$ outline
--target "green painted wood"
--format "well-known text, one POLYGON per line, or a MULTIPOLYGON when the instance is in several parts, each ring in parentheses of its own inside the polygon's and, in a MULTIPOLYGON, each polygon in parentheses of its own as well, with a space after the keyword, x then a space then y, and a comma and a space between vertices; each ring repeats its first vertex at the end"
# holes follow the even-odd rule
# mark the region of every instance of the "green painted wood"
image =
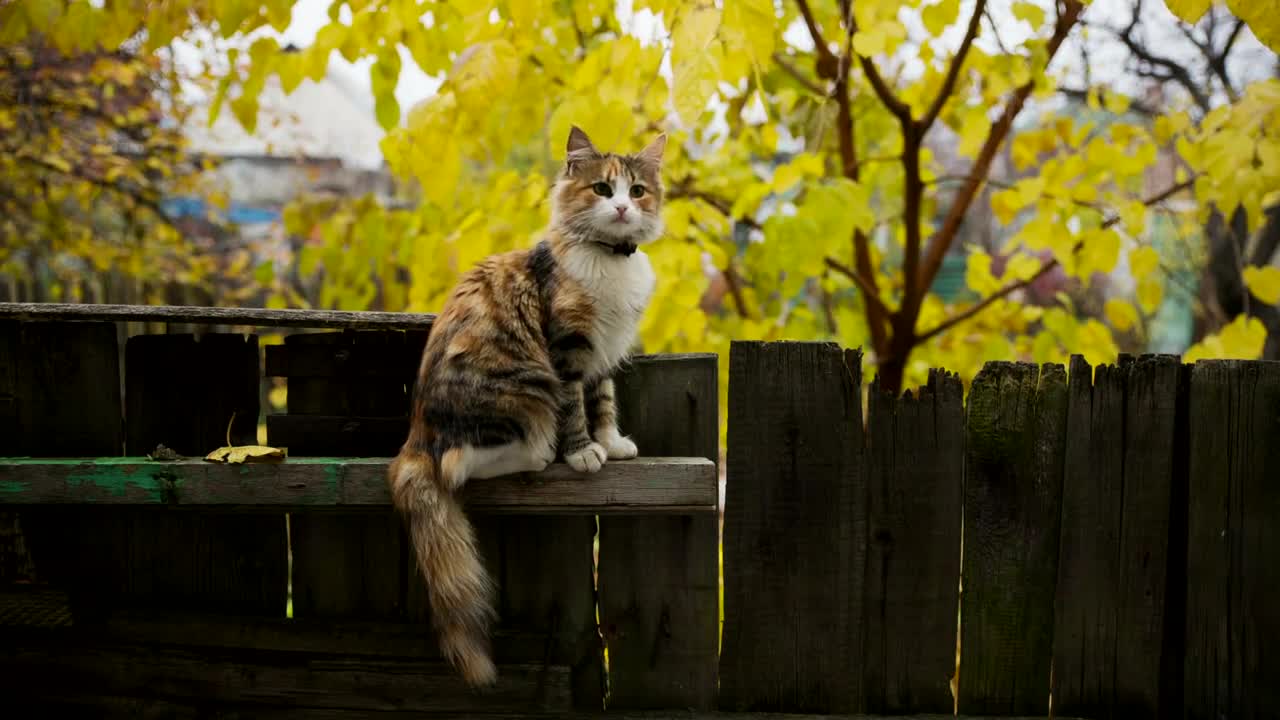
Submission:
MULTIPOLYGON (((311 507, 321 506, 387 508, 390 503, 385 480, 388 459, 292 457, 285 461, 231 464, 192 459, 168 462, 129 457, 100 458, 0 458, 0 505, 31 505, 35 504, 311 507)), ((716 507, 717 495, 715 463, 708 459, 675 457, 612 461, 588 481, 561 462, 536 475, 524 474, 469 482, 463 492, 468 506, 478 511, 565 514, 628 513, 712 513, 716 507)))

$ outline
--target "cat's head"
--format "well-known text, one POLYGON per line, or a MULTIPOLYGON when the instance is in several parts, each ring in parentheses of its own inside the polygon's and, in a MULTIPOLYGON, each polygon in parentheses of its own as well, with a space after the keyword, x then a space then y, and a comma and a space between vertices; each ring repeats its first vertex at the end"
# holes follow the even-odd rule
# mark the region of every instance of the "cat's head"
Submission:
POLYGON ((585 133, 575 126, 570 131, 567 143, 567 157, 553 190, 553 221, 562 232, 575 239, 634 250, 635 246, 649 242, 660 236, 663 230, 661 213, 664 190, 661 181, 662 157, 666 142, 665 134, 660 135, 641 151, 632 155, 623 155, 597 150, 585 133))

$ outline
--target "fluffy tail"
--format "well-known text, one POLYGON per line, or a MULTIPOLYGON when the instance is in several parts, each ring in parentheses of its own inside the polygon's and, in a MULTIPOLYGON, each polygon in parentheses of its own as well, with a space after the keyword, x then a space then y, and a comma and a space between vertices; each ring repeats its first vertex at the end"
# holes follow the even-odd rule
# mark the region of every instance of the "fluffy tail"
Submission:
POLYGON ((474 530, 457 498, 441 482, 439 468, 431 456, 405 448, 389 467, 388 476, 394 505, 406 519, 419 568, 426 579, 434 626, 444 655, 470 686, 487 686, 496 680, 496 670, 490 652, 489 627, 496 617, 493 607, 494 586, 479 557, 474 530))

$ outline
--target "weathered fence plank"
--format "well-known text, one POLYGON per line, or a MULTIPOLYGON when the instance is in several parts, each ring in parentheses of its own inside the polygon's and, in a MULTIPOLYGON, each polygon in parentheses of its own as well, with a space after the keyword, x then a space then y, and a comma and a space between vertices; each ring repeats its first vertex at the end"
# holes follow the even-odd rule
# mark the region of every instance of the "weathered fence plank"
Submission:
MULTIPOLYGON (((111 323, 82 323, 32 322, 28 323, 0 323, 0 347, 7 346, 13 353, 10 359, 0 360, 0 365, 9 365, 13 379, 8 427, 0 427, 0 445, 7 453, 37 457, 120 455, 124 449, 118 334, 111 323)), ((111 544, 102 541, 119 523, 81 508, 32 508, 23 510, 19 516, 24 540, 38 581, 70 590, 75 614, 80 618, 91 615, 103 594, 118 581, 111 574, 111 544)))
POLYGON ((958 709, 963 714, 1038 713, 1048 710, 1067 401, 1066 377, 1062 366, 988 362, 972 383, 967 409, 966 463, 961 611, 961 662, 958 680, 958 709))
POLYGON ((1162 663, 1173 648, 1167 647, 1166 606, 1170 526, 1178 451, 1177 433, 1181 366, 1175 357, 1146 357, 1094 370, 1078 355, 1071 363, 1054 657, 1054 706, 1065 713, 1104 717, 1171 717, 1176 714, 1162 700, 1162 663))
MULTIPOLYGON (((712 512, 674 517, 600 517, 599 592, 601 632, 609 653, 609 706, 611 710, 674 708, 710 709, 715 705, 719 625, 718 562, 718 516, 712 512)), ((718 402, 718 363, 715 354, 637 357, 616 379, 620 430, 635 441, 641 453, 691 457, 709 460, 713 474, 719 459, 718 402)))
MULTIPOLYGON (((335 514, 292 513, 289 517, 293 567, 293 612, 295 617, 338 619, 390 619, 404 617, 404 537, 395 514, 388 508, 385 513, 335 514)), ((402 417, 408 413, 408 403, 403 378, 359 378, 341 374, 328 377, 288 377, 287 402, 290 420, 299 415, 304 424, 308 415, 348 416, 376 408, 378 414, 402 417)), ((299 432, 282 434, 279 415, 268 416, 268 443, 287 448, 290 456, 390 457, 396 453, 400 441, 363 434, 358 426, 336 437, 299 432)), ((403 335, 392 331, 348 331, 296 334, 285 337, 286 345, 314 355, 339 355, 359 345, 391 352, 403 351, 403 335)), ((279 352, 277 347, 268 347, 268 354, 279 352)))
POLYGON ((154 322, 282 327, 402 330, 427 330, 434 320, 435 314, 393 312, 205 307, 193 306, 58 303, 7 303, 0 303, 0 317, 21 321, 154 322))
POLYGON ((1192 370, 1189 403, 1190 445, 1185 678, 1185 717, 1191 720, 1273 717, 1280 706, 1280 653, 1274 646, 1280 635, 1280 562, 1280 440, 1280 362, 1201 361, 1192 370))
MULTIPOLYGON (((210 507, 315 510, 385 510, 391 503, 385 475, 389 459, 290 457, 277 462, 215 463, 200 459, 153 461, 140 457, 87 459, 0 458, 0 505, 92 504, 97 505, 163 505, 173 507, 210 507)), ((554 514, 714 514, 717 502, 716 463, 701 457, 645 458, 609 462, 585 484, 582 474, 559 462, 541 472, 470 481, 460 492, 470 511, 485 513, 554 514)))
POLYGON ((395 710, 479 714, 496 711, 564 712, 570 709, 569 669, 557 667, 553 673, 536 666, 507 665, 496 686, 481 694, 470 690, 446 663, 283 653, 184 648, 180 639, 166 645, 134 645, 72 640, 63 643, 44 637, 27 642, 17 638, 0 650, 0 685, 25 698, 55 700, 82 697, 91 705, 96 697, 128 697, 205 703, 215 708, 223 704, 254 717, 254 707, 343 709, 375 714, 395 710))
POLYGON ((956 622, 959 593, 964 423, 963 388, 957 375, 934 371, 926 388, 896 399, 873 383, 869 391, 866 463, 869 517, 866 573, 862 583, 866 639, 860 656, 868 711, 877 713, 950 711, 954 703, 950 683, 956 669, 956 622))
POLYGON ((729 440, 724 539, 725 618, 720 668, 720 708, 730 710, 809 712, 850 712, 860 709, 864 692, 861 681, 860 592, 857 585, 864 576, 866 523, 865 482, 859 468, 862 439, 860 388, 860 353, 842 351, 836 344, 733 342, 730 351, 729 440))
MULTIPOLYGON (((216 612, 273 615, 284 614, 288 579, 288 544, 283 514, 172 514, 157 508, 127 510, 119 515, 125 524, 108 542, 113 542, 122 584, 120 602, 157 607, 182 606, 216 612)), ((197 339, 192 335, 143 335, 130 337, 126 345, 126 452, 137 455, 154 452, 159 444, 183 455, 199 457, 229 442, 239 445, 255 444, 259 405, 260 359, 256 335, 209 334, 197 339)))

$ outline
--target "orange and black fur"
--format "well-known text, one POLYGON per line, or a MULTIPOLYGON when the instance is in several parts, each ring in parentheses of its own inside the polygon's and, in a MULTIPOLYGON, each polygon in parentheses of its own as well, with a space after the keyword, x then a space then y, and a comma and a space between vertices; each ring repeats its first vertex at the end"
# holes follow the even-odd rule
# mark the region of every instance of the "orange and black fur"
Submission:
POLYGON ((637 446, 617 431, 612 373, 633 347, 639 320, 652 295, 656 279, 646 254, 637 247, 656 239, 662 232, 660 214, 663 195, 660 173, 665 135, 634 155, 602 154, 576 126, 569 134, 566 161, 552 192, 552 218, 548 236, 532 248, 488 257, 463 276, 437 317, 424 351, 415 387, 409 436, 387 471, 393 502, 407 522, 418 563, 428 585, 433 621, 444 654, 471 686, 489 685, 497 678, 489 647, 489 629, 496 616, 493 585, 479 557, 473 530, 456 495, 466 480, 542 470, 559 455, 577 472, 596 473, 607 460, 635 458, 637 446))

